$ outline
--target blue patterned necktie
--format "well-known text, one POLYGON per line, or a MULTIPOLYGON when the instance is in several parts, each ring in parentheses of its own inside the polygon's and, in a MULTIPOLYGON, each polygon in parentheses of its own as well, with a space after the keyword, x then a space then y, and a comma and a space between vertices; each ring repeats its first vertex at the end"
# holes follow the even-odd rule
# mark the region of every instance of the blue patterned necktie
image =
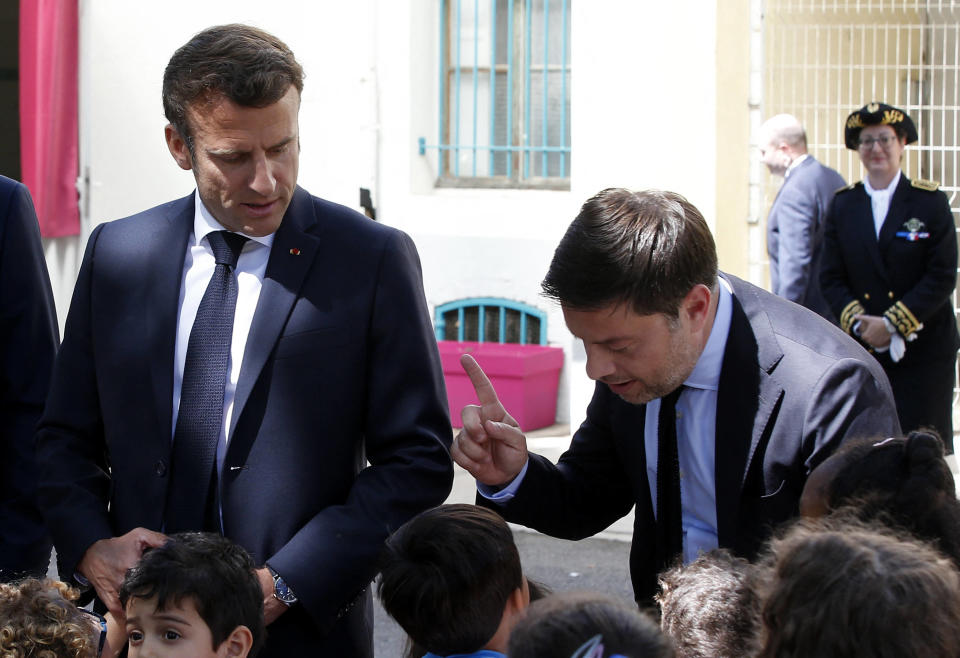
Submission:
POLYGON ((185 362, 177 422, 174 434, 170 484, 168 489, 164 528, 167 533, 191 530, 200 530, 213 524, 213 520, 204 517, 210 515, 211 485, 214 473, 217 446, 223 420, 223 404, 230 354, 234 316, 238 293, 238 285, 235 269, 241 251, 248 237, 227 231, 208 233, 208 240, 214 253, 216 267, 202 298, 190 333, 185 362))

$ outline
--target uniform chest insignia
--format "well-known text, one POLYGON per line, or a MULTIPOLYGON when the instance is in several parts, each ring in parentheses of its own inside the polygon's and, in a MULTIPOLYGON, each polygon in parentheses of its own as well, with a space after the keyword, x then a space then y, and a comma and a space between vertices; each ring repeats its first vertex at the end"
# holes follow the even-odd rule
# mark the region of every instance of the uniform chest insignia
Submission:
POLYGON ((924 222, 917 218, 912 218, 902 224, 902 228, 907 229, 896 232, 896 236, 911 242, 929 238, 929 232, 923 231, 926 227, 924 222))

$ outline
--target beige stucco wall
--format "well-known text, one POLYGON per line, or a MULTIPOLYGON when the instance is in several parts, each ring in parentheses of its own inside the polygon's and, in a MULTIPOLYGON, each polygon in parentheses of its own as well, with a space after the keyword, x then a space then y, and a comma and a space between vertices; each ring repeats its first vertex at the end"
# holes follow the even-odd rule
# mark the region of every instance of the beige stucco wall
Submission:
POLYGON ((716 171, 716 216, 715 233, 721 270, 747 279, 751 278, 749 268, 750 232, 749 216, 750 124, 749 107, 751 46, 750 31, 750 0, 717 0, 717 54, 716 59, 717 95, 715 123, 709 124, 715 130, 717 162, 716 171))

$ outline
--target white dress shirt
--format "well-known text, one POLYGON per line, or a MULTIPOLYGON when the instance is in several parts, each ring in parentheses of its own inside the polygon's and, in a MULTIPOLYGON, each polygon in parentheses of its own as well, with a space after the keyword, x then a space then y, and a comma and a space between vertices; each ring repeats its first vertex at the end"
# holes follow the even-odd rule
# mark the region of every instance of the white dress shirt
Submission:
POLYGON ((810 156, 806 154, 802 154, 793 160, 787 168, 784 174, 784 179, 788 178, 792 171, 796 169, 802 162, 810 156))
MULTIPOLYGON (((202 298, 216 266, 214 254, 206 236, 213 231, 226 230, 208 211, 197 192, 195 196, 194 228, 187 246, 181 281, 174 369, 173 406, 173 432, 176 427, 189 337, 202 298)), ((223 419, 217 448, 217 469, 221 468, 228 439, 227 432, 232 418, 234 397, 242 363, 247 338, 258 301, 274 235, 250 237, 242 249, 236 269, 238 284, 238 296, 234 319, 227 381, 225 385, 223 419)))
POLYGON ((892 196, 899 182, 902 173, 898 170, 896 175, 887 187, 882 189, 876 189, 871 186, 867 176, 863 181, 865 190, 870 198, 873 218, 875 229, 875 233, 878 239, 883 224, 888 212, 892 196))
MULTIPOLYGON (((701 551, 708 551, 718 547, 715 464, 717 399, 722 362, 732 319, 732 292, 727 282, 721 278, 718 287, 719 291, 717 311, 708 341, 693 370, 684 383, 687 388, 677 400, 677 434, 680 473, 683 541, 683 558, 685 563, 695 560, 701 551)), ((660 400, 656 399, 646 405, 644 433, 648 482, 654 511, 656 506, 658 439, 660 400)), ((519 474, 508 486, 498 491, 478 483, 478 491, 484 497, 495 502, 504 503, 514 497, 527 472, 529 459, 519 474)))

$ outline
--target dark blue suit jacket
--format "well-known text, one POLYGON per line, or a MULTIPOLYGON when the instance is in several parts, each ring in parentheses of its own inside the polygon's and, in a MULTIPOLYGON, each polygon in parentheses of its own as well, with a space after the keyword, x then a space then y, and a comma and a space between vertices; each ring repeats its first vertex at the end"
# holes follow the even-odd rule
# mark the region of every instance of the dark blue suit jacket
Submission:
POLYGON ((37 469, 33 442, 35 429, 46 398, 59 337, 55 308, 35 211, 28 189, 19 182, 0 176, 0 352, 0 499, 0 580, 11 580, 26 573, 45 575, 50 557, 51 543, 36 501, 37 469))
POLYGON ((852 304, 859 304, 867 314, 882 316, 891 307, 900 302, 923 326, 915 340, 907 344, 905 356, 898 364, 893 364, 887 353, 877 356, 889 368, 900 368, 952 359, 960 345, 960 338, 951 301, 957 278, 958 249, 955 223, 948 199, 943 191, 914 186, 906 176, 901 175, 878 238, 873 218, 871 201, 861 181, 837 193, 826 228, 824 261, 821 279, 825 295, 838 317, 852 304), (909 222, 919 220, 921 227, 912 240, 907 228, 909 222))
MULTIPOLYGON (((900 433, 890 386, 880 365, 842 331, 805 309, 731 276, 724 275, 733 288, 733 314, 720 375, 716 424, 716 496, 719 545, 751 558, 755 555, 775 525, 797 515, 800 495, 808 474, 845 439, 856 436, 888 436, 900 433)), ((502 512, 506 519, 561 538, 579 539, 599 533, 636 506, 630 567, 637 602, 648 603, 656 591, 655 518, 647 476, 644 435, 646 406, 629 404, 598 382, 585 419, 557 464, 532 453, 528 471, 514 498, 501 508, 478 497, 480 503, 502 512)))
POLYGON ((846 184, 839 173, 808 156, 793 169, 785 179, 769 212, 767 222, 767 247, 770 263, 771 288, 773 293, 810 309, 835 323, 836 319, 821 291, 819 279, 826 217, 835 192, 846 184))
MULTIPOLYGON (((258 565, 268 561, 287 581, 301 601, 268 628, 266 655, 372 656, 369 585, 383 540, 411 516, 443 501, 451 488, 450 428, 439 356, 423 293, 418 255, 410 237, 298 188, 273 243, 238 382, 230 437, 220 477, 224 534, 249 550, 258 565)), ((87 548, 100 538, 120 535, 138 526, 161 530, 171 454, 173 362, 182 266, 194 216, 194 195, 98 227, 91 236, 77 283, 49 401, 37 438, 44 467, 41 496, 65 573, 72 573, 87 548)))

